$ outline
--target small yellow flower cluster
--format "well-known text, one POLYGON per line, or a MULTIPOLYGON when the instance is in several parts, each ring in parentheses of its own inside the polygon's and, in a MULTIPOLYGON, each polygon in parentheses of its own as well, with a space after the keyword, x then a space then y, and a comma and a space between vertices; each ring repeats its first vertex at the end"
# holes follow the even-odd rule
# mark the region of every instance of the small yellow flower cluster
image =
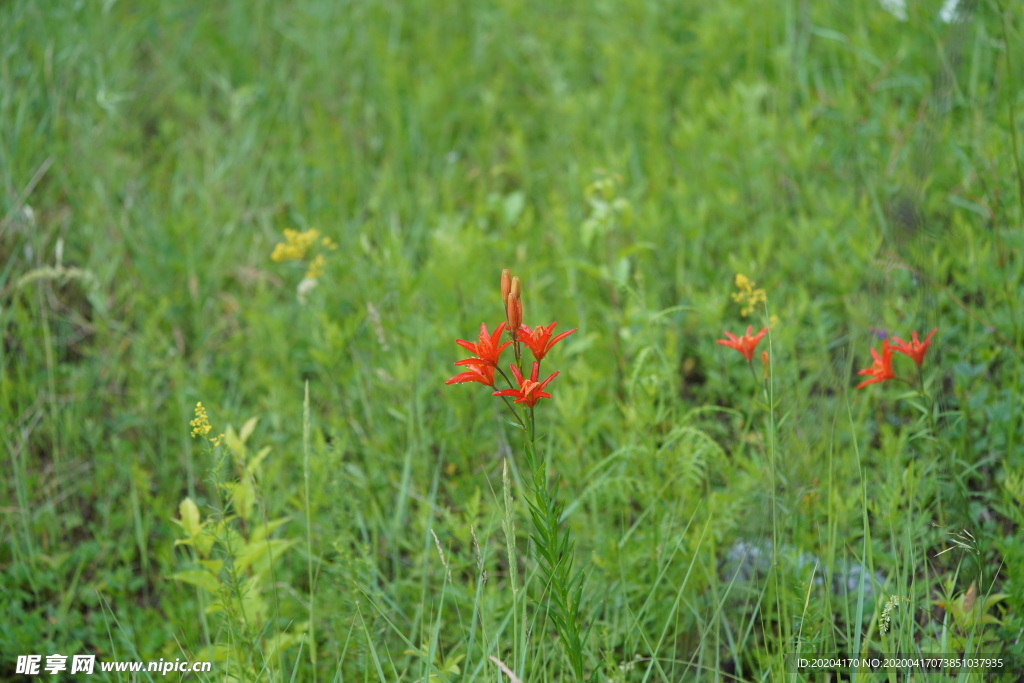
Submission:
POLYGON ((202 403, 198 402, 195 409, 195 418, 189 422, 192 428, 191 435, 194 438, 198 436, 205 436, 213 429, 209 422, 206 410, 202 403))
POLYGON ((279 262, 304 259, 309 248, 316 242, 320 235, 319 230, 313 229, 302 232, 290 229, 284 229, 285 242, 276 244, 271 256, 272 261, 279 262))
MULTIPOLYGON (((323 248, 332 251, 337 249, 337 243, 329 237, 321 237, 319 230, 313 229, 302 232, 290 229, 284 229, 285 241, 275 245, 271 258, 274 262, 305 259, 309 250, 319 243, 323 248)), ((322 276, 326 264, 326 260, 323 254, 317 254, 310 262, 305 278, 311 280, 315 280, 322 276)))
POLYGON ((308 270, 305 277, 311 279, 316 280, 323 274, 326 263, 326 260, 323 254, 317 254, 311 261, 309 265, 308 270))
POLYGON ((742 305, 741 316, 745 317, 755 311, 758 305, 766 302, 766 293, 764 289, 754 289, 755 282, 751 281, 743 274, 737 273, 735 277, 735 285, 739 291, 731 294, 733 301, 742 305))
MULTIPOLYGON (((206 409, 201 402, 197 402, 195 410, 195 418, 189 422, 192 428, 191 435, 193 438, 198 437, 205 437, 212 430, 212 426, 210 425, 206 409)), ((208 440, 215 446, 219 446, 224 437, 224 433, 208 440)))

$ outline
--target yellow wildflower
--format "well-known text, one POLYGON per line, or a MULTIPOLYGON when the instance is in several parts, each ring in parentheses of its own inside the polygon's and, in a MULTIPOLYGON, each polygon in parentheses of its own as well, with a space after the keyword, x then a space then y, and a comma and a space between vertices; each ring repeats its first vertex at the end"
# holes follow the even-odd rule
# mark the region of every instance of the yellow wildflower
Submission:
MULTIPOLYGON (((198 437, 204 437, 213 430, 209 421, 206 409, 201 402, 197 402, 195 410, 195 418, 189 422, 192 428, 191 435, 193 438, 198 437)), ((220 434, 215 437, 208 439, 215 447, 221 444, 225 436, 224 434, 220 434)))
POLYGON ((197 402, 195 410, 195 418, 189 422, 192 428, 191 435, 194 438, 198 436, 206 436, 212 429, 208 419, 207 412, 201 402, 197 402))
POLYGON ((276 244, 270 258, 276 262, 291 260, 300 260, 304 258, 310 247, 316 243, 320 235, 319 230, 313 229, 302 232, 290 229, 284 229, 285 242, 276 244))
POLYGON ((741 273, 737 273, 735 277, 735 285, 739 291, 731 294, 733 301, 742 305, 741 312, 741 316, 745 317, 755 311, 758 305, 766 302, 766 293, 764 289, 754 289, 755 283, 741 273))
POLYGON ((305 277, 312 280, 318 279, 323 273, 325 267, 326 261, 325 257, 321 254, 317 254, 311 261, 309 265, 308 270, 305 277))

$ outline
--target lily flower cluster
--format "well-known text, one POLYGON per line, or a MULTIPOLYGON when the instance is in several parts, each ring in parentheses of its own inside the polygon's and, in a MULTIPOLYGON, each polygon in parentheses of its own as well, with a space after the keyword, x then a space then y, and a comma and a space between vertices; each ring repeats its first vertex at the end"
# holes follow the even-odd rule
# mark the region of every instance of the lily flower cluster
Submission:
POLYGON ((457 361, 456 365, 464 367, 464 371, 447 380, 446 384, 477 382, 492 388, 494 396, 513 398, 515 403, 522 404, 532 409, 540 398, 552 398, 545 390, 547 386, 560 372, 554 372, 541 382, 539 378, 541 362, 556 344, 576 331, 575 327, 552 337, 557 321, 545 326, 530 327, 522 323, 523 312, 520 278, 511 276, 509 270, 504 269, 501 278, 501 292, 506 318, 491 332, 485 322, 481 324, 477 343, 457 339, 456 343, 471 353, 472 357, 457 361), (500 367, 500 356, 509 346, 513 347, 516 362, 508 366, 514 381, 508 377, 500 367), (522 371, 522 357, 521 346, 526 346, 532 353, 534 359, 528 378, 522 371), (509 388, 498 390, 494 383, 496 372, 504 379, 509 388), (507 332, 508 340, 502 342, 502 337, 507 332))
MULTIPOLYGON (((913 331, 911 341, 905 341, 898 337, 883 340, 881 353, 871 348, 872 366, 858 371, 858 375, 870 377, 858 385, 856 389, 894 379, 910 382, 897 376, 892 367, 892 353, 900 353, 912 359, 917 366, 919 371, 928 348, 937 329, 932 329, 923 341, 919 339, 917 331, 913 331)), ((738 351, 751 366, 756 347, 769 329, 765 328, 754 334, 752 326, 748 326, 745 334, 738 337, 728 332, 724 332, 727 338, 716 340, 717 343, 738 351)), ((761 361, 767 365, 767 354, 763 353, 761 361)))
POLYGON ((894 336, 891 341, 896 343, 891 344, 889 339, 885 339, 882 344, 881 355, 874 349, 870 349, 873 360, 872 366, 858 371, 858 375, 870 376, 870 378, 860 383, 855 389, 860 389, 868 385, 882 382, 892 379, 899 379, 892 368, 892 353, 900 353, 911 358, 920 370, 925 354, 937 329, 933 329, 926 337, 924 341, 919 340, 917 331, 912 331, 912 341, 908 342, 894 336))

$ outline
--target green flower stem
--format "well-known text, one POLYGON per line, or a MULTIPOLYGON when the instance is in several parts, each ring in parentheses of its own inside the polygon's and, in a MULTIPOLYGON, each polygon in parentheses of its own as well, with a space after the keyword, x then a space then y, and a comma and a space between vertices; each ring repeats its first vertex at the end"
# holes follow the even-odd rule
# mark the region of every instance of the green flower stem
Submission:
MULTIPOLYGON (((515 409, 513 404, 507 396, 500 396, 517 422, 523 429, 525 431, 532 435, 532 409, 531 412, 531 428, 529 429, 519 414, 515 409)), ((509 388, 514 388, 514 386, 505 373, 500 368, 496 368, 497 372, 502 376, 509 388)))
MULTIPOLYGON (((541 584, 545 593, 540 602, 545 605, 572 668, 575 680, 584 680, 583 653, 585 637, 581 607, 584 578, 582 567, 573 574, 574 558, 574 545, 570 540, 568 531, 558 529, 565 504, 557 497, 558 479, 548 485, 546 464, 537 452, 535 412, 533 406, 528 406, 528 416, 523 416, 507 396, 502 396, 508 409, 526 434, 525 455, 528 473, 526 498, 530 514, 533 532, 531 537, 542 576, 541 584)), ((501 369, 496 369, 510 388, 516 387, 501 369)))
POLYGON ((574 557, 574 544, 570 542, 568 530, 558 530, 564 504, 557 496, 558 479, 548 485, 545 462, 537 453, 534 410, 531 406, 525 426, 527 437, 525 445, 526 463, 530 473, 528 503, 533 530, 532 538, 547 599, 541 602, 547 606, 547 614, 551 619, 571 665, 575 680, 584 680, 583 654, 585 635, 581 610, 584 576, 582 568, 573 573, 574 557))
POLYGON ((748 361, 748 367, 750 370, 754 379, 755 383, 755 385, 758 383, 758 379, 757 374, 753 366, 753 362, 752 359, 748 361))

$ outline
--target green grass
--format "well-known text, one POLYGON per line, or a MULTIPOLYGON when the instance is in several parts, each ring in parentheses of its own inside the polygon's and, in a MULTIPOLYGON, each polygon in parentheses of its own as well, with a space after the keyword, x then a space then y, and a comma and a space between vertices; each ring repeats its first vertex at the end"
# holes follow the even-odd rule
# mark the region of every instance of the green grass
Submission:
POLYGON ((937 2, 911 3, 909 21, 898 22, 875 2, 423 2, 33 2, 0 3, 0 438, 6 471, 0 514, 0 672, 13 676, 16 654, 96 654, 100 660, 217 659, 208 680, 507 681, 490 655, 527 682, 571 680, 570 660, 553 627, 531 534, 522 434, 480 385, 443 386, 465 353, 452 343, 501 320, 498 274, 507 267, 523 279, 526 323, 579 327, 544 363, 560 374, 537 409, 537 433, 584 579, 584 669, 592 681, 807 679, 786 669, 787 653, 1024 653, 1024 431, 1023 418, 1024 188, 1020 169, 1024 16, 1017 5, 979 0, 964 23, 941 24, 937 2), (902 337, 939 328, 922 368, 935 409, 894 381, 854 391, 878 330, 902 337), (296 296, 308 264, 269 259, 284 230, 315 228, 338 243, 313 291, 296 296), (764 323, 772 314, 770 392, 716 338, 764 323), (730 296, 737 271, 767 290, 767 308, 744 319, 730 296), (226 443, 216 449, 188 433, 199 400, 226 443), (877 627, 889 596, 903 596, 884 637, 877 627), (194 500, 204 532, 185 528, 184 499, 194 500), (512 508, 506 508, 502 471, 507 461, 512 508))

